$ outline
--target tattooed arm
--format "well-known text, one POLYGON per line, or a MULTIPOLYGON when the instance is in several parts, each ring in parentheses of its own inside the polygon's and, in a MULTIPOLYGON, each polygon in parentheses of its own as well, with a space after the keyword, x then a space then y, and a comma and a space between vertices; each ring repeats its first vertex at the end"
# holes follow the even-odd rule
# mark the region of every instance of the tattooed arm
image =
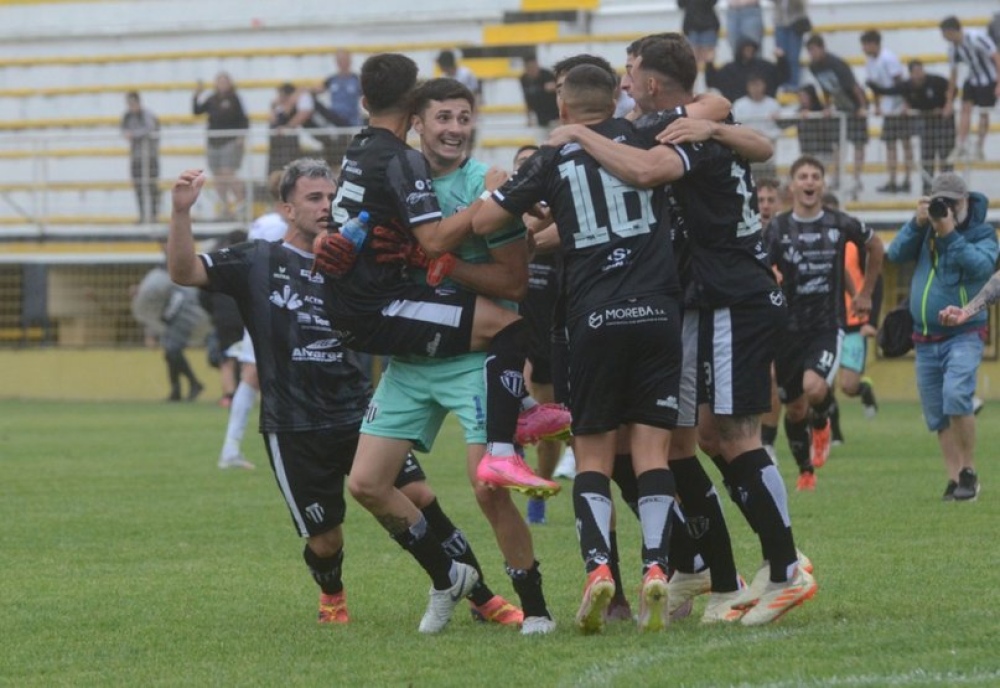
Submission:
POLYGON ((949 306, 939 312, 939 320, 943 325, 950 326, 961 325, 970 318, 996 302, 1000 301, 1000 271, 993 275, 974 298, 963 308, 956 306, 949 306))

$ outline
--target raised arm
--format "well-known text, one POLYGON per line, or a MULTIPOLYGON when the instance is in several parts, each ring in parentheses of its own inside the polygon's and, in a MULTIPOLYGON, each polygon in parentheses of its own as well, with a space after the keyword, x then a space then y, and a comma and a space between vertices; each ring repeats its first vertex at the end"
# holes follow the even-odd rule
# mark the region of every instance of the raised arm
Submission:
POLYGON ((685 171, 683 161, 678 153, 672 147, 664 146, 653 146, 649 151, 613 141, 582 125, 568 125, 556 129, 549 138, 548 145, 559 146, 572 142, 577 143, 603 167, 613 175, 631 185, 640 188, 653 188, 681 178, 685 171))
POLYGON ((179 176, 172 189, 172 211, 167 246, 167 259, 168 271, 172 280, 177 284, 202 287, 209 284, 207 272, 204 265, 197 256, 193 237, 190 211, 198 197, 206 179, 202 170, 191 169, 185 171, 179 176))
POLYGON ((868 254, 867 258, 863 284, 858 292, 852 299, 852 309, 857 316, 870 315, 872 308, 872 297, 880 275, 884 259, 885 251, 884 245, 881 239, 877 234, 873 234, 871 238, 866 244, 868 254))
POLYGON ((493 263, 471 263, 457 259, 449 275, 451 279, 483 296, 521 302, 527 294, 528 276, 528 252, 527 241, 521 239, 490 250, 493 263))
MULTIPOLYGON (((441 220, 422 224, 412 228, 412 232, 426 253, 432 258, 455 250, 473 231, 473 219, 479 209, 483 204, 480 198, 461 211, 441 220)), ((485 185, 487 191, 492 191, 500 187, 508 177, 505 171, 492 167, 486 174, 485 185)))
POLYGON ((943 325, 954 326, 962 324, 972 317, 1000 300, 1000 271, 993 274, 983 287, 970 302, 963 307, 951 305, 939 312, 939 320, 943 325))
POLYGON ((731 125, 703 119, 695 119, 688 117, 675 120, 656 136, 661 143, 678 145, 691 142, 701 142, 713 139, 736 152, 740 156, 752 162, 765 162, 774 155, 774 145, 768 137, 751 127, 731 125))

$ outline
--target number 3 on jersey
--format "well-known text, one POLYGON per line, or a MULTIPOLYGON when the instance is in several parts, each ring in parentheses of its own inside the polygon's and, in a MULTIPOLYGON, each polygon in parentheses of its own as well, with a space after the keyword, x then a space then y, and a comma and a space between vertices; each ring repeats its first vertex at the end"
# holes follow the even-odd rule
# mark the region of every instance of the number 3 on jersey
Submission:
POLYGON ((572 161, 561 164, 558 169, 562 178, 568 181, 572 193, 579 231, 573 234, 575 248, 580 249, 609 242, 611 233, 621 237, 629 237, 649 233, 656 220, 651 205, 652 191, 647 189, 636 189, 602 169, 598 169, 605 203, 608 226, 601 226, 598 221, 592 191, 585 166, 572 161))

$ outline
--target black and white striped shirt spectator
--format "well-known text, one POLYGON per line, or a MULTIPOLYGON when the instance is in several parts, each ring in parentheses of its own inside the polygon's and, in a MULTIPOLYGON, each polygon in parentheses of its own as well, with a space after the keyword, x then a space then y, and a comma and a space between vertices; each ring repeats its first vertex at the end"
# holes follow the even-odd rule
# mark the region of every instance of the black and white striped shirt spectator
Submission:
POLYGON ((952 43, 948 49, 949 62, 953 69, 960 63, 968 66, 968 83, 975 86, 984 86, 997 83, 997 65, 994 57, 997 49, 995 43, 985 32, 963 28, 960 43, 952 43))

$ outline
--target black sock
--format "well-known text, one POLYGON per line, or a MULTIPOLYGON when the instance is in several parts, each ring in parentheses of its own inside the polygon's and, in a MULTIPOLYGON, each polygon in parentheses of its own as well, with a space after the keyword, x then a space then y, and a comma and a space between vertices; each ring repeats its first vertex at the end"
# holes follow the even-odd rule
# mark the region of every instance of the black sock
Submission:
POLYGON ((793 538, 785 488, 780 475, 764 449, 760 448, 749 451, 735 458, 731 465, 734 482, 737 491, 747 508, 747 512, 760 538, 764 556, 770 563, 771 582, 787 581, 791 568, 798 562, 793 538))
POLYGON ((632 457, 630 453, 616 454, 611 478, 618 485, 622 499, 628 506, 638 519, 638 501, 639 497, 638 484, 632 463, 632 457))
POLYGON ((655 564, 660 566, 665 573, 668 569, 669 557, 670 531, 673 522, 670 517, 675 502, 676 488, 672 472, 664 467, 645 471, 638 478, 639 499, 638 504, 643 543, 642 549, 643 571, 655 564))
POLYGON ((670 555, 669 564, 672 572, 677 571, 690 574, 695 573, 700 569, 705 568, 704 559, 699 552, 697 544, 687 529, 687 523, 683 514, 683 504, 679 510, 676 506, 671 510, 670 541, 669 549, 670 555))
POLYGON ((303 556, 312 576, 324 594, 331 595, 341 592, 344 587, 342 580, 342 568, 344 553, 342 547, 333 557, 325 558, 320 557, 306 544, 303 552, 303 556))
POLYGON ((476 605, 481 605, 489 601, 494 595, 492 591, 485 583, 485 578, 477 558, 463 533, 442 510, 439 501, 435 498, 430 504, 421 510, 429 526, 429 530, 440 542, 442 548, 452 560, 467 564, 475 568, 479 576, 479 581, 467 597, 476 605))
POLYGON ((805 419, 793 422, 786 415, 784 419, 784 429, 792 455, 801 473, 814 472, 810 457, 809 421, 805 419))
POLYGON ((732 502, 740 511, 751 528, 754 527, 746 511, 745 505, 735 490, 730 466, 721 455, 712 455, 711 459, 719 470, 722 476, 724 486, 732 502))
POLYGON ((859 388, 859 392, 862 402, 866 406, 875 406, 876 402, 872 385, 866 381, 861 381, 859 388))
POLYGON ((670 468, 675 478, 678 496, 681 500, 689 534, 695 541, 696 546, 710 568, 712 581, 712 591, 717 592, 732 592, 740 589, 730 536, 718 495, 712 482, 697 458, 693 456, 670 462, 670 468))
POLYGON ((830 407, 828 413, 828 417, 830 422, 831 436, 831 440, 834 441, 843 442, 844 440, 840 424, 840 408, 834 397, 834 401, 830 407))
POLYGON ((573 486, 573 500, 581 553, 588 573, 610 561, 610 528, 612 508, 610 489, 610 481, 608 477, 596 471, 587 471, 576 475, 573 486))
POLYGON ((811 407, 811 424, 812 428, 822 430, 826 425, 835 404, 835 398, 831 388, 822 401, 811 407))
POLYGON ((494 336, 487 351, 485 369, 487 414, 486 427, 487 442, 513 443, 521 401, 526 395, 523 373, 526 356, 526 327, 523 320, 517 320, 503 329, 494 336))
POLYGON ((525 617, 551 617, 545 599, 542 586, 542 577, 539 563, 535 561, 531 569, 517 569, 507 566, 507 572, 512 580, 513 587, 520 599, 523 613, 525 617))
POLYGON ((445 553, 438 540, 429 530, 427 520, 421 515, 421 519, 405 530, 391 535, 399 544, 413 556, 430 577, 434 588, 438 590, 445 590, 451 587, 453 583, 451 577, 453 562, 445 553))
POLYGON ((611 530, 609 538, 610 547, 609 552, 610 556, 608 564, 616 587, 615 596, 623 596, 624 592, 623 579, 622 579, 616 530, 611 530))
POLYGON ((777 438, 778 428, 776 425, 767 425, 761 424, 761 438, 762 444, 767 445, 774 446, 777 438))

